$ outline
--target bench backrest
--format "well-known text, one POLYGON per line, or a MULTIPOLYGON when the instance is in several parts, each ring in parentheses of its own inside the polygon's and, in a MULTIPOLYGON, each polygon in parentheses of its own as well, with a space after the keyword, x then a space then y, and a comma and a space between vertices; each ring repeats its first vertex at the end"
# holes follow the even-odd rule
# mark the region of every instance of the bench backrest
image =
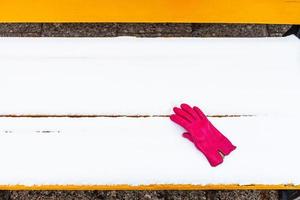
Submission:
POLYGON ((0 22, 185 22, 218 23, 262 23, 285 24, 300 24, 300 0, 224 0, 220 1, 214 0, 153 0, 149 1, 133 0, 47 0, 40 1, 32 0, 15 0, 13 1, 1 1, 0 12, 0 22))

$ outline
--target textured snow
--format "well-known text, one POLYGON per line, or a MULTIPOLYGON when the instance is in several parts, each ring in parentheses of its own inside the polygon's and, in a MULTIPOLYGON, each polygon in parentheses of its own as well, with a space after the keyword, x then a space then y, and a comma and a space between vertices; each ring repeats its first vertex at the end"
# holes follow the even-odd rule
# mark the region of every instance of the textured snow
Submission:
POLYGON ((39 39, 7 38, 0 38, 0 89, 1 93, 0 104, 0 114, 132 114, 169 114, 173 105, 185 102, 199 106, 208 114, 250 114, 259 115, 270 114, 295 113, 299 112, 300 92, 300 42, 294 37, 286 38, 236 39, 200 39, 196 38, 176 39, 163 39, 111 38, 81 39, 43 38, 39 39))
POLYGON ((238 148, 228 156, 220 166, 212 168, 201 153, 188 141, 181 137, 182 129, 174 124, 167 118, 38 118, 0 118, 0 150, 1 154, 0 177, 0 184, 24 184, 28 185, 37 184, 129 184, 133 185, 146 184, 162 184, 167 183, 176 184, 230 184, 234 183, 245 184, 285 184, 289 183, 300 184, 300 176, 299 172, 300 164, 298 157, 299 151, 299 117, 244 117, 240 118, 211 118, 212 121, 238 148), (52 131, 49 133, 41 133, 44 131, 52 131))

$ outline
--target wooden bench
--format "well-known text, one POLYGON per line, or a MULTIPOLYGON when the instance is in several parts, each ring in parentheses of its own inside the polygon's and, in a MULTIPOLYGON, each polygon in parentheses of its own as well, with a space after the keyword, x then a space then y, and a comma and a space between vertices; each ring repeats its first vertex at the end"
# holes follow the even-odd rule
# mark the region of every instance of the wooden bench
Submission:
POLYGON ((150 1, 130 0, 116 0, 112 1, 108 0, 45 0, 41 1, 31 0, 17 0, 11 1, 1 1, 0 10, 0 22, 179 22, 224 23, 264 23, 287 24, 300 24, 300 0, 294 0, 224 0, 220 1, 216 0, 190 0, 186 1, 180 0, 154 0, 150 1))
MULTIPOLYGON (((1 89, 0 108, 0 148, 2 159, 0 167, 0 189, 207 189, 300 189, 299 162, 299 151, 300 71, 300 45, 294 36, 285 38, 251 39, 145 39, 124 38, 104 39, 34 39, 0 38, 0 83, 1 89), (170 122, 168 118, 172 107, 183 102, 199 105, 222 132, 239 147, 218 168, 211 168, 200 153, 188 142, 181 138, 182 129, 170 122)), ((187 1, 161 0, 150 1, 128 0, 90 0, 86 1, 72 0, 16 0, 0 2, 0 22, 123 22, 248 23, 300 24, 300 0, 221 0, 191 0, 187 1)))
POLYGON ((166 39, 110 38, 83 39, 57 38, 0 38, 0 106, 0 149, 2 161, 0 167, 0 189, 196 189, 299 189, 300 179, 299 171, 300 109, 300 43, 294 35, 284 38, 223 39, 175 38, 166 39), (218 167, 212 168, 192 144, 181 137, 182 129, 171 122, 168 117, 172 111, 172 107, 184 102, 200 106, 215 124, 238 148, 218 167))

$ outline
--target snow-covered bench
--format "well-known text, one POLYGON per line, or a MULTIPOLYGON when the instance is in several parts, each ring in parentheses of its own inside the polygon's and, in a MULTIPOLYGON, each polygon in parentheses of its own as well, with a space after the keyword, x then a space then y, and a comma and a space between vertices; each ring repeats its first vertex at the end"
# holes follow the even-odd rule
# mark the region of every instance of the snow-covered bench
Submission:
POLYGON ((299 142, 300 138, 300 43, 295 36, 285 38, 225 39, 201 39, 197 38, 167 39, 160 38, 154 39, 120 38, 100 39, 0 38, 0 150, 1 154, 0 175, 0 189, 33 189, 167 189, 274 188, 299 188, 300 180, 299 142), (212 168, 191 143, 181 137, 182 129, 171 122, 167 116, 172 112, 172 107, 184 102, 201 107, 214 123, 238 148, 218 167, 212 168))

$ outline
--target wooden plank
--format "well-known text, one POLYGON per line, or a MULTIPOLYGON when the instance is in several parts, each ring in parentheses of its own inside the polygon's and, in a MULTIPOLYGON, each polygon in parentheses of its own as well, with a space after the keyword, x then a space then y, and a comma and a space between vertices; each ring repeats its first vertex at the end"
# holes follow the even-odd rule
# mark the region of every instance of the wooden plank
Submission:
POLYGON ((214 184, 224 185, 229 184, 250 185, 254 184, 263 185, 299 185, 300 179, 298 171, 300 164, 297 158, 300 130, 298 125, 300 117, 269 117, 211 118, 214 124, 237 145, 238 149, 225 159, 224 163, 215 169, 211 167, 200 152, 196 151, 195 147, 188 141, 181 137, 182 129, 175 125, 167 118, 37 118, 0 118, 0 152, 7 152, 1 156, 3 161, 0 167, 0 185, 22 185, 29 186, 50 185, 49 188, 59 185, 66 187, 70 185, 87 187, 108 186, 117 188, 125 185, 150 187, 154 184, 161 185, 194 185, 198 187, 214 184))
POLYGON ((195 105, 199 105, 208 115, 252 115, 281 114, 288 115, 299 112, 300 92, 300 73, 299 68, 300 44, 295 37, 278 39, 141 39, 129 38, 107 39, 0 39, 0 86, 1 94, 0 103, 1 107, 0 115, 73 115, 77 116, 128 115, 170 115, 173 106, 185 102, 195 105))
POLYGON ((119 0, 112 1, 104 0, 90 0, 86 1, 74 0, 45 0, 41 1, 29 0, 16 0, 12 1, 6 0, 1 0, 0 13, 0 21, 3 22, 191 22, 214 23, 264 23, 287 24, 300 24, 300 18, 299 14, 300 8, 300 4, 298 0, 248 0, 242 1, 236 0, 232 1, 226 0, 219 1, 215 0, 193 0, 187 1, 157 0, 147 1, 131 0, 127 1, 119 0))

